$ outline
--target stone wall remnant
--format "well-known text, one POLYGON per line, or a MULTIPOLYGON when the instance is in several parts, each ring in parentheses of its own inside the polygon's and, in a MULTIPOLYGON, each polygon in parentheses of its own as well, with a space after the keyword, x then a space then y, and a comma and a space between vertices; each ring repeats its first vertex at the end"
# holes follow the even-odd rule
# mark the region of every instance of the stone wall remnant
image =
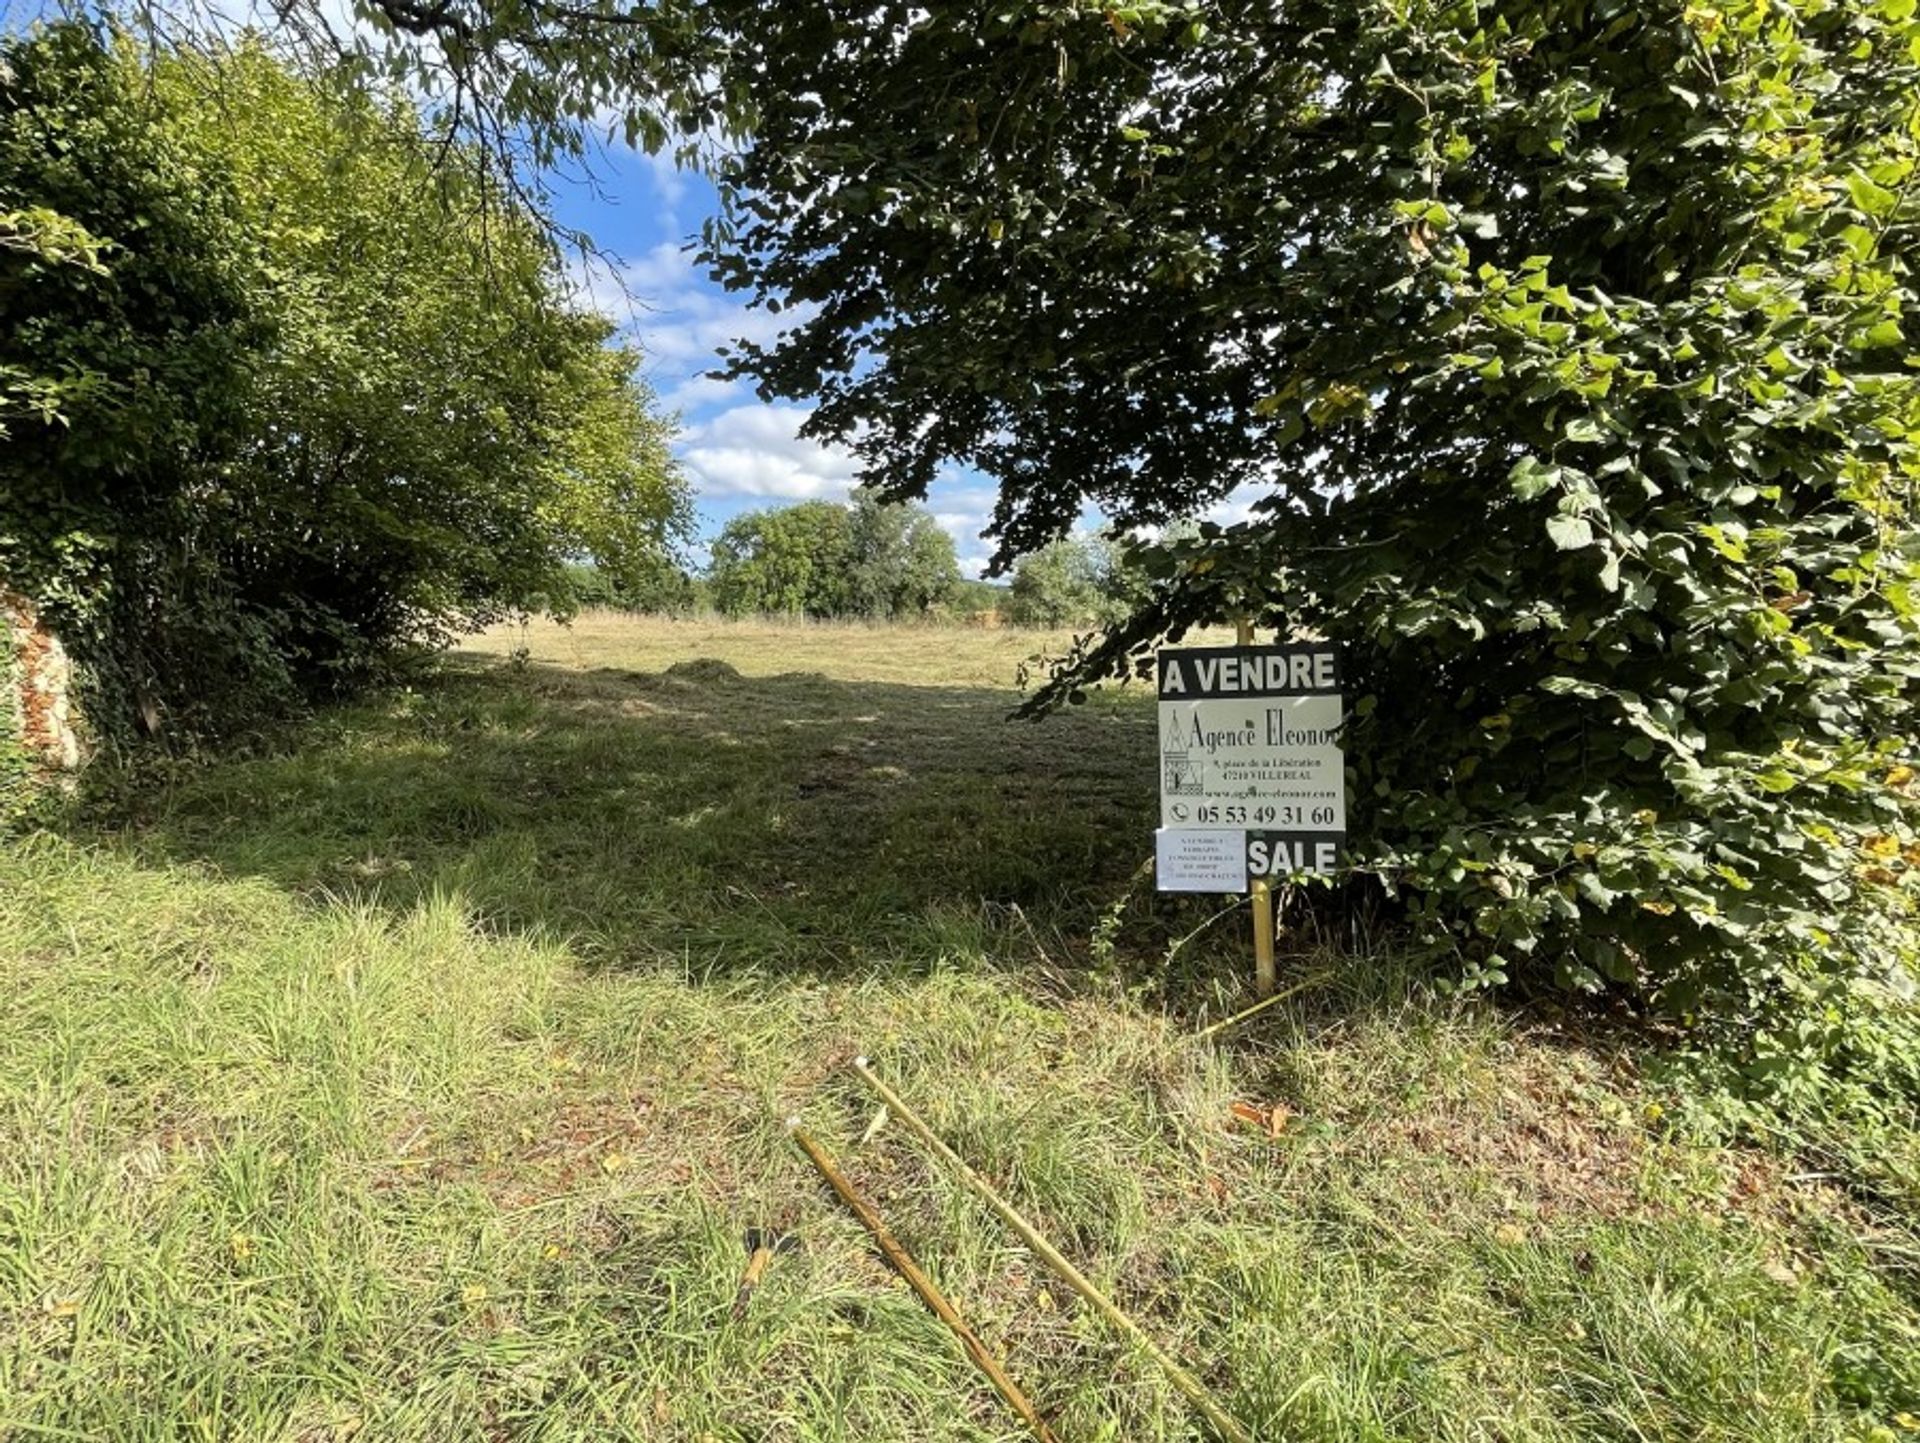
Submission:
POLYGON ((0 695, 0 738, 13 738, 47 779, 69 779, 80 767, 87 755, 74 698, 74 668, 64 645, 44 623, 35 607, 23 597, 0 589, 0 673, 6 695, 0 695))

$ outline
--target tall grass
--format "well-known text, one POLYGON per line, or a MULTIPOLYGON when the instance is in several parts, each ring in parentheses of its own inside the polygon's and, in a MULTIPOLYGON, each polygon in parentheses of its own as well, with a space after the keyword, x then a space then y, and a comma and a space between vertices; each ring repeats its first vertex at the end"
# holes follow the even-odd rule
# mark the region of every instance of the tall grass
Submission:
POLYGON ((69 831, 0 849, 0 1369, 0 1438, 277 1439, 1013 1440, 1019 1429, 786 1141, 781 1119, 800 1111, 1070 1439, 1183 1440, 1204 1436, 1185 1406, 894 1125, 867 1134, 874 1105, 844 1064, 861 1051, 1263 1438, 1319 1440, 1884 1440, 1920 1411, 1920 1326, 1913 1219, 1870 1214, 1784 1157, 1708 1146, 1667 1129, 1631 1049, 1559 1023, 1431 997, 1388 951, 1288 957, 1290 973, 1335 965, 1334 981, 1211 1043, 1194 1026, 1243 999, 1240 918, 1222 918, 1166 965, 1166 945, 1200 924, 1203 904, 1133 899, 1110 950, 1092 936, 1135 872, 1151 822, 1151 711, 1111 696, 1047 726, 1006 725, 1008 653, 921 631, 779 660, 776 638, 629 623, 599 672, 496 662, 313 724, 260 755, 146 778, 69 831), (748 1226, 795 1234, 743 1321, 728 1318, 748 1226), (1233 1102, 1257 1104, 1266 1127, 1234 1120, 1233 1102))

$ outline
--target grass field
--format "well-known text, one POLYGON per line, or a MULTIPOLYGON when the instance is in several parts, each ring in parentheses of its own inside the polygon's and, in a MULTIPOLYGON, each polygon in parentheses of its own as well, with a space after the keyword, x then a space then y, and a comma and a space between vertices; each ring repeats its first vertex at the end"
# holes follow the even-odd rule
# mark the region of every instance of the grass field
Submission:
POLYGON ((1165 1443, 1208 1436, 1153 1368, 1094 1318, 894 1123, 867 1135, 874 1104, 845 1064, 861 1052, 1264 1440, 1861 1440, 1920 1438, 1920 1218, 1790 1154, 1701 1142, 1628 1042, 1555 1014, 1440 999, 1366 936, 1289 947, 1284 974, 1331 980, 1214 1041, 1194 1032, 1245 1001, 1245 915, 1141 890, 1155 808, 1151 706, 1118 692, 1040 724, 1007 721, 1015 668, 1048 639, 1010 632, 588 619, 485 636, 420 688, 321 717, 252 755, 110 783, 64 828, 0 848, 0 1439, 1008 1441, 1024 1435, 790 1144, 782 1119, 798 1111, 1035 1396, 1065 1443, 1165 1443), (743 1320, 728 1316, 750 1226, 794 1235, 743 1320))

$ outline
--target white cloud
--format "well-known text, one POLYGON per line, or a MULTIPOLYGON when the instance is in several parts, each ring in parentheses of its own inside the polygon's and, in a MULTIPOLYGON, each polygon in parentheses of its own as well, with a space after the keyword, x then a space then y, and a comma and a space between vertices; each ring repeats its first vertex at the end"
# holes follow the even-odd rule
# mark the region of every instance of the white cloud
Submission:
POLYGON ((588 257, 574 264, 572 279, 582 301, 630 334, 670 389, 721 365, 720 349, 740 339, 767 344, 801 318, 803 313, 771 314, 713 288, 699 271, 691 254, 675 241, 659 243, 635 259, 613 263, 588 257))
POLYGON ((686 197, 689 189, 687 175, 676 162, 669 148, 654 153, 638 152, 636 157, 644 168, 659 203, 671 217, 686 197))
POLYGON ((659 400, 667 410, 686 416, 744 402, 748 393, 740 383, 725 381, 706 376, 694 376, 660 393, 659 400))
POLYGON ((1277 487, 1267 483, 1252 483, 1238 487, 1232 492, 1200 513, 1201 519, 1225 526, 1238 524, 1254 519, 1254 504, 1277 492, 1277 487))
POLYGON ((703 496, 745 496, 797 500, 823 498, 844 499, 852 487, 857 466, 851 454, 798 436, 798 429, 810 413, 806 408, 742 403, 688 428, 682 439, 681 457, 703 496))
POLYGON ((807 408, 759 403, 744 383, 720 380, 708 373, 722 365, 719 349, 741 338, 769 342, 796 319, 754 310, 707 284, 682 246, 666 241, 615 267, 586 260, 574 268, 577 294, 636 340, 664 406, 687 421, 676 448, 700 496, 784 499, 844 498, 852 486, 857 464, 847 452, 799 438, 797 431, 810 413, 807 408))
POLYGON ((936 485, 942 502, 948 507, 956 511, 965 511, 981 515, 983 519, 990 514, 998 499, 998 491, 994 486, 975 484, 949 484, 944 476, 936 485))
MULTIPOLYGON (((962 511, 937 511, 932 513, 934 521, 957 541, 963 543, 977 540, 986 523, 987 517, 980 512, 962 511)), ((949 501, 955 498, 943 495, 935 499, 949 501)))

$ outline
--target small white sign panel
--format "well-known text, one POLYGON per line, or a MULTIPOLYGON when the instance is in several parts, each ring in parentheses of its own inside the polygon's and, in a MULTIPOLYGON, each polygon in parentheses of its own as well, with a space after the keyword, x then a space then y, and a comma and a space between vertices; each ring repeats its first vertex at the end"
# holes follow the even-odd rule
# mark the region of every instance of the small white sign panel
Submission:
POLYGON ((1162 828, 1156 831, 1156 890, 1235 893, 1247 891, 1248 873, 1245 832, 1239 828, 1162 828))

